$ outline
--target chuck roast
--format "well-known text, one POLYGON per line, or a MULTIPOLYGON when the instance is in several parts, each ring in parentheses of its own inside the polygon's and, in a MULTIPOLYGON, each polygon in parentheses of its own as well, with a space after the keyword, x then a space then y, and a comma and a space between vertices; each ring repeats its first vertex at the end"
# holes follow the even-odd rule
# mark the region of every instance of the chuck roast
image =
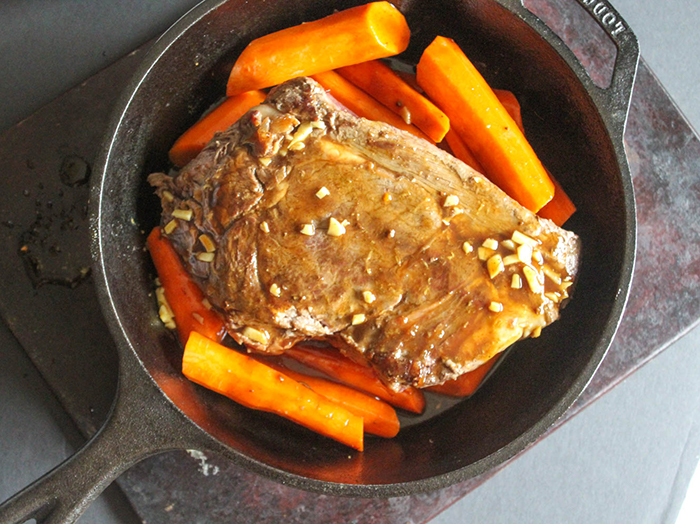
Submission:
POLYGON ((200 155, 173 177, 159 172, 148 177, 163 202, 162 222, 170 239, 212 304, 223 313, 231 337, 251 350, 278 354, 301 340, 325 340, 355 360, 368 362, 388 385, 399 388, 406 384, 423 387, 442 383, 476 367, 522 338, 539 335, 540 329, 557 319, 578 268, 579 238, 520 206, 483 176, 431 143, 385 124, 359 118, 341 106, 313 80, 299 77, 272 90, 264 104, 254 108, 225 132, 217 134, 200 155), (192 219, 173 218, 174 210, 192 210, 192 219))

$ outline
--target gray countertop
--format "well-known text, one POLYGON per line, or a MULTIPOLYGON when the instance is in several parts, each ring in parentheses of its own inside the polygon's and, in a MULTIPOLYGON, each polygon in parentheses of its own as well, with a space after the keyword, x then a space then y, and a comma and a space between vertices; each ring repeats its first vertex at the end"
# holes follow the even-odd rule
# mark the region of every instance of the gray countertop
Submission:
MULTIPOLYGON (((700 453, 700 331, 698 327, 612 391, 434 520, 438 523, 477 522, 519 523, 528 522, 674 522, 700 453)), ((91 2, 10 0, 0 4, 0 20, 4 21, 0 41, 0 132, 77 83, 159 33, 194 3, 190 0, 143 2, 120 0, 91 2)), ((0 501, 59 463, 79 447, 83 440, 6 327, 0 326, 0 501)), ((643 56, 692 123, 700 124, 700 98, 696 85, 700 70, 695 51, 700 48, 700 4, 695 0, 668 0, 662 3, 649 0, 617 0, 613 3, 640 39, 643 56)), ((123 494, 113 486, 88 510, 81 522, 138 522, 123 494)))

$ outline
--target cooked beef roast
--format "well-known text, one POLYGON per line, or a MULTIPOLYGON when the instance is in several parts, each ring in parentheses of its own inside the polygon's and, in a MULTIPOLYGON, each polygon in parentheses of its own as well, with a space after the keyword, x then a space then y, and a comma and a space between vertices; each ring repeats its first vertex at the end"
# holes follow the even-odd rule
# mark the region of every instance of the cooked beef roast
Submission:
POLYGON ((264 104, 253 109, 227 131, 217 134, 199 156, 173 177, 158 172, 148 178, 162 200, 165 230, 213 305, 223 312, 231 337, 251 350, 279 354, 300 340, 325 340, 355 360, 368 362, 387 383, 398 388, 407 383, 422 387, 441 383, 473 369, 521 338, 534 336, 555 319, 578 270, 579 238, 523 208, 480 174, 432 144, 390 126, 360 118, 345 110, 312 79, 298 78, 273 89, 264 104))

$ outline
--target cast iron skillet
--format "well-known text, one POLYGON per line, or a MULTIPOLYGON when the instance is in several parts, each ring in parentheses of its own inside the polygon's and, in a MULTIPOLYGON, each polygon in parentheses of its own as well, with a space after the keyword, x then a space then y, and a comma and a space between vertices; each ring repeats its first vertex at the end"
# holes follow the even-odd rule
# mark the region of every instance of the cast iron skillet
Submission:
POLYGON ((109 419, 95 437, 75 455, 0 507, 0 522, 22 522, 32 517, 49 522, 72 522, 113 479, 142 458, 170 449, 195 449, 220 453, 245 467, 290 486, 333 495, 389 497, 434 490, 483 473, 499 465, 537 440, 576 399, 605 355, 621 317, 631 281, 635 249, 635 210, 632 184, 623 147, 623 132, 639 54, 637 41, 616 12, 603 0, 580 0, 616 45, 618 54, 610 87, 596 88, 568 48, 517 0, 396 1, 414 32, 405 59, 413 62, 437 33, 455 38, 494 86, 512 89, 524 102, 526 127, 537 151, 576 202, 578 211, 567 225, 583 238, 582 270, 574 298, 559 321, 545 330, 540 338, 520 343, 476 396, 428 420, 406 428, 394 440, 370 439, 360 454, 278 418, 248 410, 188 382, 179 372, 180 348, 158 319, 153 296, 153 274, 141 232, 156 224, 160 206, 145 183, 147 173, 167 168, 167 152, 174 139, 223 93, 226 74, 237 55, 252 38, 359 3, 300 0, 292 11, 287 1, 206 0, 183 17, 151 49, 117 106, 94 177, 91 206, 94 274, 104 313, 118 346, 120 365, 119 389, 109 419))

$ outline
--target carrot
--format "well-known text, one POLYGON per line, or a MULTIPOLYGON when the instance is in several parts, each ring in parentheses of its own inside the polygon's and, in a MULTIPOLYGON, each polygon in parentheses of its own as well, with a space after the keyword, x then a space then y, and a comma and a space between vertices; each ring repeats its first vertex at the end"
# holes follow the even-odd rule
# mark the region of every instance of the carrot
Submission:
POLYGON ((450 118, 451 125, 465 142, 492 181, 522 205, 535 212, 551 200, 554 194, 554 186, 525 137, 483 78, 452 39, 439 36, 425 50, 417 67, 417 81, 426 93, 450 118))
MULTIPOLYGON (((555 190, 553 198, 544 206, 538 211, 538 215, 551 220, 559 226, 562 226, 571 216, 576 210, 576 207, 558 182, 548 170, 547 173, 554 185, 555 190)), ((506 110, 517 124, 521 131, 524 131, 522 120, 520 103, 512 92, 504 90, 494 90, 494 92, 501 102, 506 110)))
POLYGON ((559 226, 562 226, 571 216, 576 210, 575 206, 556 179, 552 178, 550 173, 550 177, 555 187, 555 191, 553 199, 541 209, 539 210, 538 215, 551 220, 559 226))
POLYGON ((410 30, 403 15, 387 1, 381 1, 355 7, 331 15, 325 18, 285 29, 254 40, 247 46, 237 60, 231 72, 227 87, 227 95, 231 96, 254 89, 269 87, 299 76, 309 76, 353 64, 395 55, 405 50, 410 38, 410 30))
POLYGON ((363 451, 363 419, 309 389, 295 380, 250 357, 225 347, 193 331, 186 344, 183 359, 183 374, 192 381, 227 397, 249 408, 275 413, 319 433, 359 450, 363 451))
POLYGON ((401 427, 395 411, 389 404, 349 387, 318 377, 309 376, 292 370, 283 366, 268 364, 272 367, 308 387, 317 393, 342 406, 352 413, 363 418, 365 431, 378 436, 389 438, 395 437, 401 427))
POLYGON ((451 396, 462 397, 472 395, 476 390, 486 375, 496 362, 499 356, 495 356, 477 368, 473 370, 463 374, 457 378, 446 382, 440 385, 427 388, 430 391, 451 396))
POLYGON ((207 308, 203 302, 205 298, 201 290, 186 270, 179 256, 168 239, 163 236, 160 228, 156 226, 147 238, 147 245, 163 287, 166 298, 173 311, 180 340, 184 344, 188 339, 190 332, 196 331, 211 339, 221 340, 225 333, 225 328, 222 318, 213 310, 207 308))
POLYGON ((425 139, 430 140, 427 136, 414 126, 406 123, 403 119, 388 109, 369 95, 335 72, 330 71, 316 74, 311 77, 324 87, 334 98, 348 109, 357 115, 372 120, 381 121, 425 139))
POLYGON ((186 131, 174 144, 169 153, 169 158, 174 165, 181 167, 192 161, 213 137, 216 132, 225 130, 242 117, 251 108, 262 103, 265 99, 265 94, 261 91, 255 90, 245 92, 227 99, 216 108, 202 118, 186 131))
POLYGON ((411 87, 394 72, 389 66, 378 60, 374 60, 340 68, 336 71, 343 77, 370 95, 392 111, 403 118, 405 122, 413 124, 426 134, 433 142, 441 142, 450 127, 449 118, 430 101, 411 87))
POLYGON ((475 170, 483 174, 484 172, 483 167, 481 166, 467 146, 454 129, 450 129, 446 135, 445 140, 449 146, 454 156, 475 170))
POLYGON ((520 130, 524 133, 521 111, 521 107, 516 97, 511 91, 498 89, 494 89, 493 91, 496 96, 503 106, 504 108, 515 122, 520 130))
POLYGON ((393 391, 380 381, 371 368, 360 365, 343 356, 338 352, 299 344, 285 351, 284 355, 289 357, 311 368, 318 370, 347 385, 376 396, 394 406, 416 413, 421 413, 425 406, 425 400, 421 391, 412 387, 407 387, 399 392, 393 391))

